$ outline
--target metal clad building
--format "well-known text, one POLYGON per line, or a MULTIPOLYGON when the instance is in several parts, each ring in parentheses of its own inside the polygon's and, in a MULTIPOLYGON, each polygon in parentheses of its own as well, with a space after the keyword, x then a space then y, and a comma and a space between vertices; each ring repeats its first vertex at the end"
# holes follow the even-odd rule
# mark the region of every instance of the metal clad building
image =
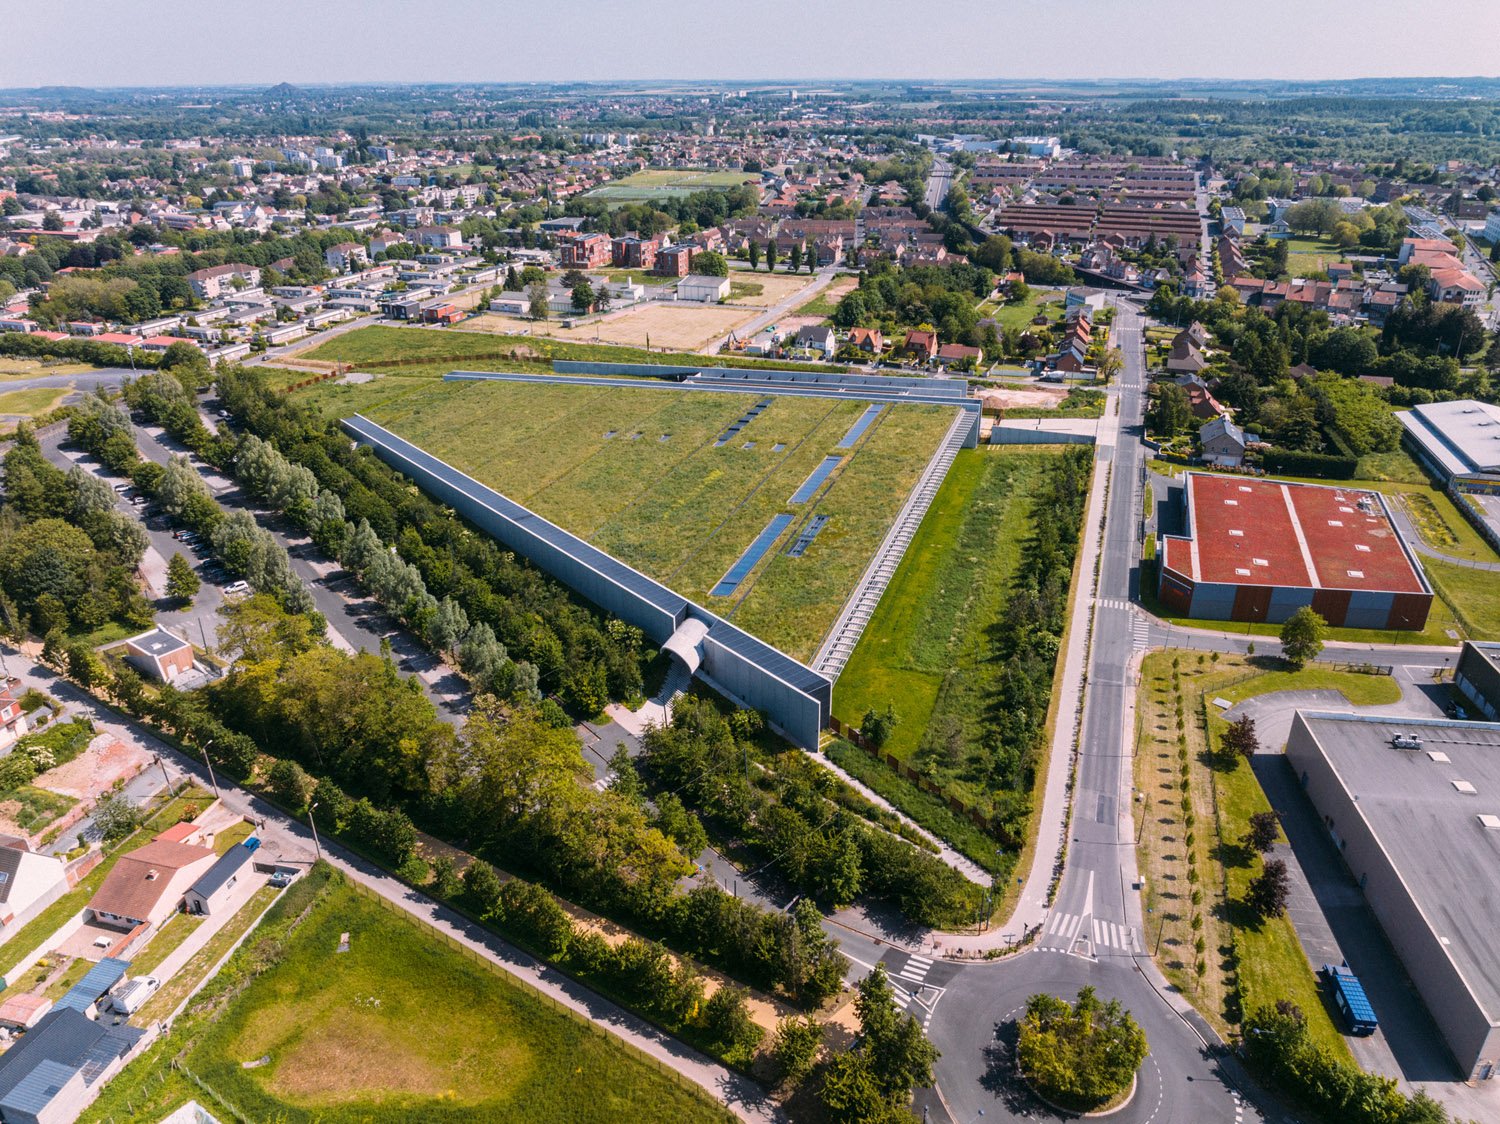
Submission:
POLYGON ((1185 487, 1185 532, 1160 536, 1158 596, 1169 611, 1199 619, 1278 623, 1308 605, 1334 627, 1423 630, 1433 596, 1419 563, 1394 524, 1381 495, 1354 489, 1188 472, 1185 487))
POLYGON ((1293 721, 1285 753, 1301 782, 1467 1079, 1491 1079, 1500 1063, 1500 962, 1495 958, 1494 935, 1500 928, 1500 727, 1474 722, 1382 718, 1298 711, 1293 721))
POLYGON ((609 613, 636 625, 657 645, 665 648, 708 684, 736 702, 762 711, 774 728, 802 748, 815 749, 831 708, 831 681, 705 609, 367 419, 357 416, 342 420, 343 427, 384 461, 475 525, 609 613))

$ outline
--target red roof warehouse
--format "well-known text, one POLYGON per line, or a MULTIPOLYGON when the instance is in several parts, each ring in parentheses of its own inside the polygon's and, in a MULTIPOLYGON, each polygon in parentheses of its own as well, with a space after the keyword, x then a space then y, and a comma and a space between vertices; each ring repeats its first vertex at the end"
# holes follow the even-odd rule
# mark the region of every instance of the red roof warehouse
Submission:
POLYGON ((1380 629, 1424 629, 1433 595, 1414 555, 1400 537, 1379 494, 1355 489, 1188 473, 1185 488, 1185 533, 1161 537, 1159 598, 1170 611, 1194 618, 1278 623, 1308 604, 1332 626, 1380 629))

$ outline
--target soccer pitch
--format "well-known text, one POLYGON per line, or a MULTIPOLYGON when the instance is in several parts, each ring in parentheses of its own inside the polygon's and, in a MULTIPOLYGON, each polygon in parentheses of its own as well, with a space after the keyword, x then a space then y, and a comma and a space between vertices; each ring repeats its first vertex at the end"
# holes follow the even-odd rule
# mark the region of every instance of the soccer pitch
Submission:
POLYGON ((398 392, 376 380, 365 403, 357 394, 347 406, 805 663, 811 659, 951 424, 955 409, 919 404, 884 405, 809 397, 719 393, 635 387, 411 380, 398 392))

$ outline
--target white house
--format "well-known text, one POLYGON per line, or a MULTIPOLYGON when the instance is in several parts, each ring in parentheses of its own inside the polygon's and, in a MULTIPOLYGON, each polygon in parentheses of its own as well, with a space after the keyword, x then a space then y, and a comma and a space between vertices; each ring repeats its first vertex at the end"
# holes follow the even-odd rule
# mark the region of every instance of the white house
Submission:
POLYGON ((678 300, 714 303, 728 298, 730 287, 729 278, 704 275, 690 274, 679 281, 676 290, 678 300))
POLYGON ((0 932, 18 929, 36 916, 68 889, 65 864, 57 858, 32 852, 25 841, 17 837, 0 836, 0 932))

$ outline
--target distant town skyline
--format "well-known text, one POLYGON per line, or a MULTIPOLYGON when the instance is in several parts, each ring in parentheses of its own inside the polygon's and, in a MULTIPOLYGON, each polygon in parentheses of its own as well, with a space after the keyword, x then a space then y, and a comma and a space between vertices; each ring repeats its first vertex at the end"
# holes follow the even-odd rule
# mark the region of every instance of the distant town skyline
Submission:
POLYGON ((170 12, 141 0, 78 0, 67 8, 65 29, 48 7, 11 5, 0 21, 15 48, 0 68, 0 89, 60 85, 99 87, 300 83, 578 81, 689 79, 740 81, 888 79, 1331 79, 1484 75, 1496 66, 1487 48, 1500 40, 1500 5, 1491 0, 1452 0, 1437 6, 1409 0, 1270 0, 1252 7, 1215 0, 998 0, 943 0, 920 6, 881 0, 763 0, 752 7, 728 0, 643 0, 630 8, 605 0, 576 0, 541 8, 460 0, 436 8, 401 0, 268 0, 251 8, 170 12))

